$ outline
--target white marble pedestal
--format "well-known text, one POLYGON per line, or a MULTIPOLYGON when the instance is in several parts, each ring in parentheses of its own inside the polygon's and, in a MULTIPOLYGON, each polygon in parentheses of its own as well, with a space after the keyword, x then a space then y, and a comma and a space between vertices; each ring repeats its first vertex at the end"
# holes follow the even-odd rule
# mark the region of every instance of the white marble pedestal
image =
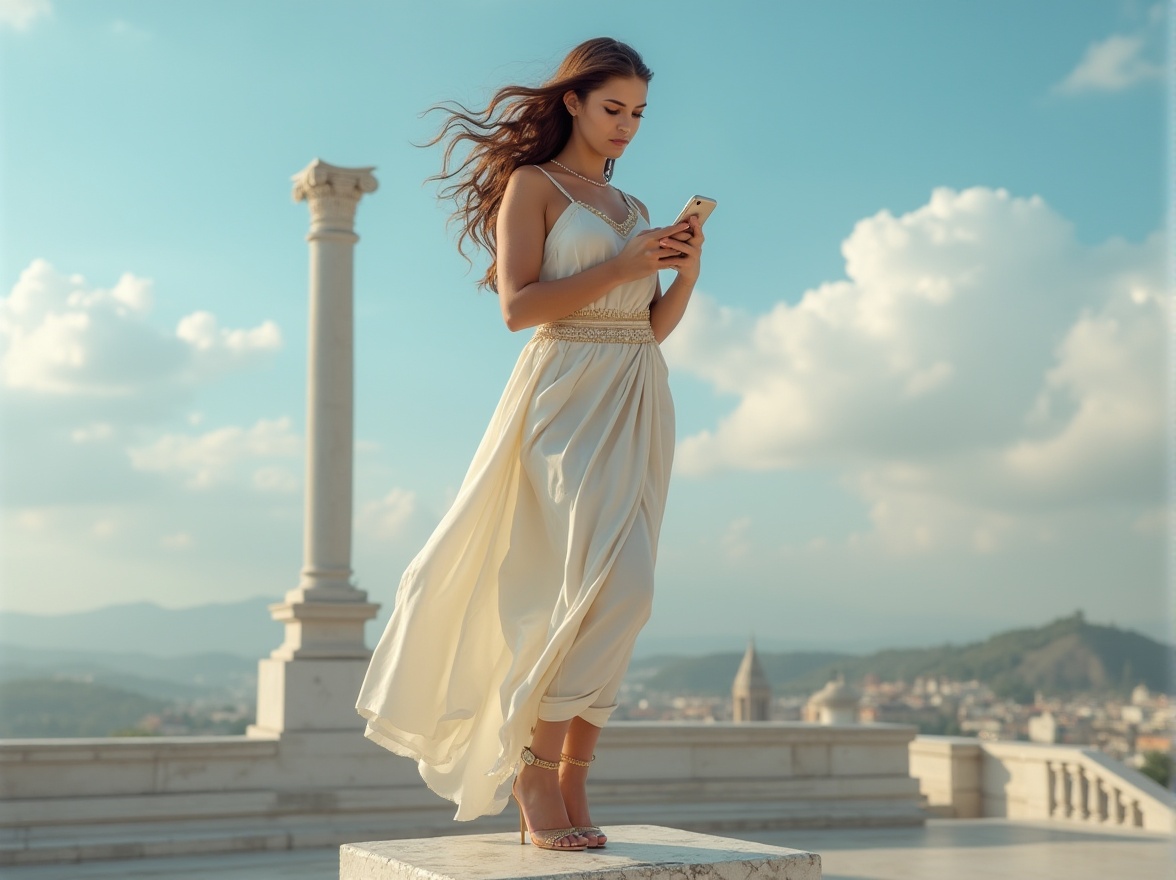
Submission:
POLYGON ((814 853, 653 825, 615 825, 605 828, 609 840, 603 849, 572 852, 553 852, 520 842, 516 832, 351 843, 340 847, 340 880, 506 880, 535 880, 539 878, 560 878, 564 880, 621 880, 626 877, 647 880, 728 880, 747 880, 821 880, 820 856, 814 853))

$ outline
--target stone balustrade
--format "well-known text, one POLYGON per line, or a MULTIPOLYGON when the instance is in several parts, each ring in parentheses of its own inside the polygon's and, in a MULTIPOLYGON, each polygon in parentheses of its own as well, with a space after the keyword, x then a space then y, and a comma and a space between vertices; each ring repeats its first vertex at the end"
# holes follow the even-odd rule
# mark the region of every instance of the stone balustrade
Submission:
MULTIPOLYGON (((428 791, 411 760, 392 755, 365 739, 359 729, 350 732, 284 733, 279 737, 160 737, 51 740, 0 740, 0 865, 89 859, 337 845, 351 841, 510 830, 517 820, 512 810, 459 825, 453 822, 454 805, 428 791)), ((908 751, 916 729, 899 725, 822 725, 798 723, 665 723, 616 721, 603 730, 589 783, 595 820, 603 824, 656 824, 703 832, 806 826, 913 825, 924 820, 918 787, 908 770, 908 751)))
POLYGON ((1003 817, 1018 820, 1056 820, 1093 826, 1135 828, 1168 833, 1174 830, 1174 795, 1139 772, 1091 748, 1017 742, 985 742, 970 738, 920 736, 910 745, 910 773, 918 779, 931 814, 958 818, 1003 817))

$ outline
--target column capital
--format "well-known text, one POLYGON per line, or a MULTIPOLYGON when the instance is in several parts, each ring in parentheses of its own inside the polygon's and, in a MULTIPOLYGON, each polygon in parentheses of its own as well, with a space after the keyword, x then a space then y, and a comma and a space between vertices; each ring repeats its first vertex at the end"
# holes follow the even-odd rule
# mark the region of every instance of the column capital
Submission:
POLYGON ((311 228, 308 238, 339 236, 355 241, 354 222, 358 200, 366 193, 374 192, 378 187, 378 182, 372 173, 375 166, 350 168, 332 165, 317 158, 293 177, 293 200, 307 201, 311 211, 311 228))

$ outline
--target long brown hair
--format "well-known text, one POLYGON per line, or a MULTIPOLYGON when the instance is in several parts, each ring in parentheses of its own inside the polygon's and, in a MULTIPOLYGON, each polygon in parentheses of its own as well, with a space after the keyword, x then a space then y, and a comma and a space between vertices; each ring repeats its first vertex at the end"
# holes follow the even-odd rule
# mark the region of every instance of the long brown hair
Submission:
POLYGON ((449 137, 443 156, 442 172, 426 180, 459 179, 439 191, 440 198, 451 198, 458 204, 449 221, 458 221, 462 230, 457 241, 458 251, 469 260, 464 245, 467 239, 491 254, 491 264, 478 286, 497 292, 496 219, 509 177, 520 165, 544 163, 558 154, 569 140, 573 126, 562 97, 571 89, 582 99, 612 77, 638 77, 648 83, 653 75, 634 48, 609 37, 586 40, 570 51, 552 76, 538 88, 512 84, 499 89, 485 109, 475 112, 454 101, 432 106, 427 112, 455 105, 436 137, 421 146, 431 146, 449 137), (469 153, 462 163, 450 171, 451 158, 455 147, 464 140, 472 143, 469 153))

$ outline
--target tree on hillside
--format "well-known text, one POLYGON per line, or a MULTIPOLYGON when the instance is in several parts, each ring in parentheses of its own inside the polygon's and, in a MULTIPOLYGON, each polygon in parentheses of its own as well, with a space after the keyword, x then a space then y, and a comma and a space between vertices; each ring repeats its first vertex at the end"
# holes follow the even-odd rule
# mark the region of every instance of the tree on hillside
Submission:
POLYGON ((1141 772, 1153 779, 1165 788, 1169 788, 1171 780, 1172 762, 1172 757, 1169 753, 1158 751, 1148 751, 1143 753, 1144 761, 1140 768, 1141 772))
POLYGON ((144 715, 159 711, 168 704, 164 701, 90 682, 53 679, 19 679, 0 683, 0 738, 47 737, 105 737, 113 731, 135 726, 144 715))

